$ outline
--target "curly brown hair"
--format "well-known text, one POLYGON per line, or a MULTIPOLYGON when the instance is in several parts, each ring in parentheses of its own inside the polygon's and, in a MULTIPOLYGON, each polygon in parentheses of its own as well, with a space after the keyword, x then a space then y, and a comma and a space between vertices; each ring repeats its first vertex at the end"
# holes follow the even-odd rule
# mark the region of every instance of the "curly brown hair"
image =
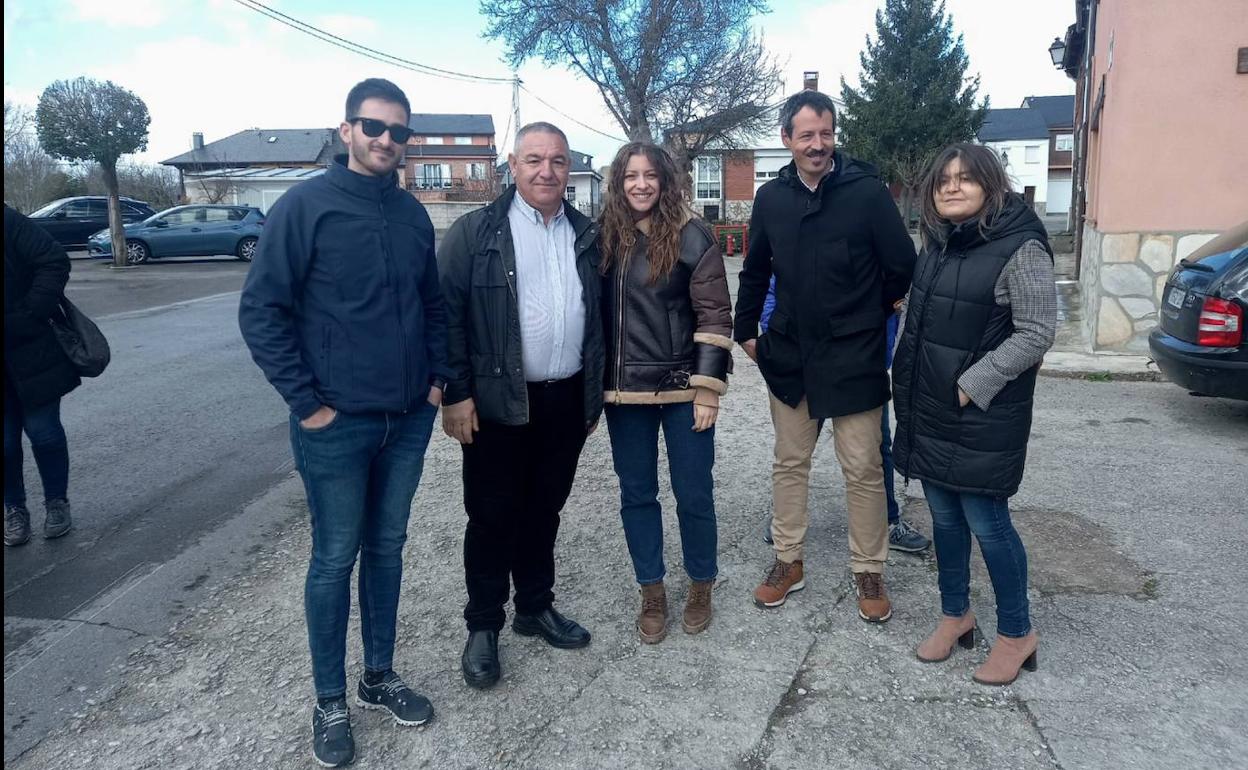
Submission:
POLYGON ((601 225, 602 260, 600 269, 605 276, 614 264, 625 265, 635 247, 637 235, 636 219, 624 191, 624 176, 630 158, 643 154, 658 173, 659 195, 648 215, 650 222, 646 255, 650 266, 649 281, 652 285, 671 271, 679 258, 681 229, 688 219, 687 209, 679 188, 676 165, 666 150, 650 143, 632 142, 621 148, 612 162, 601 225))

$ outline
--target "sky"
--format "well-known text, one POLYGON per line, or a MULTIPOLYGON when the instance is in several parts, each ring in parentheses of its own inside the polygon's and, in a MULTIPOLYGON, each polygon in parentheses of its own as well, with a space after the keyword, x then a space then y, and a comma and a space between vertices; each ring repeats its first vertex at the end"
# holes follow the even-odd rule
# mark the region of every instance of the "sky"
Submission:
MULTIPOLYGON (((156 163, 190 149, 192 132, 203 132, 208 143, 248 128, 312 128, 338 125, 349 87, 365 77, 385 77, 402 86, 416 112, 491 113, 501 150, 510 149, 511 85, 448 80, 372 61, 281 25, 234 0, 5 0, 4 7, 4 98, 33 109, 43 88, 55 80, 80 76, 111 80, 143 97, 151 114, 148 150, 137 158, 156 163)), ((376 50, 445 69, 493 77, 511 77, 500 43, 482 38, 486 23, 472 0, 359 0, 350 4, 319 0, 262 0, 266 6, 376 50)), ((981 75, 981 94, 989 96, 993 107, 1018 107, 1025 96, 1074 93, 1073 81, 1052 67, 1047 48, 1073 22, 1074 0, 1035 0, 1026 4, 997 0, 946 0, 956 33, 963 34, 972 74, 981 75)), ((821 89, 839 98, 841 76, 856 84, 860 54, 881 0, 771 0, 772 12, 756 18, 756 26, 783 66, 786 91, 799 90, 804 70, 819 71, 821 89)), ((521 122, 547 120, 565 128, 574 151, 593 155, 595 166, 608 165, 623 136, 592 84, 568 70, 528 62, 517 72, 527 88, 559 111, 521 91, 521 122)))

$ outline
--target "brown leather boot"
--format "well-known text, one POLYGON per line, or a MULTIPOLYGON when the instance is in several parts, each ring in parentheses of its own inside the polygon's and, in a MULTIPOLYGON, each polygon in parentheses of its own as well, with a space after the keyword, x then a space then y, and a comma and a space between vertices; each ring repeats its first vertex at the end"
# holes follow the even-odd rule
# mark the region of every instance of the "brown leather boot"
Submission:
POLYGON ((689 634, 697 634, 709 627, 713 616, 712 603, 712 593, 714 581, 693 581, 690 586, 689 592, 683 614, 682 625, 685 632, 689 634))
POLYGON ((764 580, 754 592, 754 603, 761 608, 771 608, 778 607, 784 604, 789 594, 804 588, 804 580, 803 561, 799 560, 789 563, 783 561, 777 558, 770 567, 764 580))
POLYGON ((1016 679, 1021 669, 1034 672, 1037 668, 1037 655, 1038 637, 1034 630, 1025 637, 1015 638, 998 635, 987 660, 973 675, 973 680, 981 685, 1002 686, 1010 684, 1016 679))
POLYGON ((641 586, 641 607, 637 622, 637 627, 641 641, 647 644, 657 644, 665 638, 667 633, 668 613, 668 607, 664 584, 660 582, 641 586))
POLYGON ((959 645, 965 649, 973 649, 975 642, 975 616, 969 610, 965 615, 958 617, 943 616, 935 631, 917 647, 916 656, 922 662, 933 663, 945 661, 952 655, 955 645, 959 645))
POLYGON ((891 603, 886 592, 881 574, 869 572, 854 573, 857 590, 859 614, 861 619, 868 622, 879 623, 885 622, 891 617, 892 611, 891 603))

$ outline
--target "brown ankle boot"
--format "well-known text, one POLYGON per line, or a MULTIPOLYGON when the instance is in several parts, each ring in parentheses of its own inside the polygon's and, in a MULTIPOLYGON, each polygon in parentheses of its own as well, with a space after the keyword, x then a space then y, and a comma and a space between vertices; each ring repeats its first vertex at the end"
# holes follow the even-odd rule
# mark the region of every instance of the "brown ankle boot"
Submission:
POLYGON ((648 644, 656 644, 663 640, 667 634, 668 608, 664 584, 661 582, 653 584, 641 586, 641 607, 637 622, 637 627, 641 641, 648 644))
POLYGON ((690 586, 687 602, 684 609, 682 623, 684 631, 689 634, 696 634, 706 629, 710 624, 713 616, 712 603, 712 593, 714 581, 693 581, 690 586))
POLYGON ((975 682, 986 685, 999 686, 1007 685, 1015 681, 1021 669, 1034 672, 1037 667, 1037 655, 1038 638, 1036 632, 1032 631, 1026 637, 1016 638, 998 635, 988 658, 972 677, 975 682))
POLYGON ((945 661, 952 655, 955 645, 959 645, 965 649, 973 649, 975 642, 975 621, 974 614, 968 611, 964 616, 958 617, 943 616, 935 631, 917 647, 916 656, 922 662, 933 663, 945 661))
POLYGON ((882 575, 878 573, 862 572, 854 574, 857 592, 859 615, 862 620, 873 623, 880 623, 885 622, 892 616, 892 607, 885 588, 882 575))

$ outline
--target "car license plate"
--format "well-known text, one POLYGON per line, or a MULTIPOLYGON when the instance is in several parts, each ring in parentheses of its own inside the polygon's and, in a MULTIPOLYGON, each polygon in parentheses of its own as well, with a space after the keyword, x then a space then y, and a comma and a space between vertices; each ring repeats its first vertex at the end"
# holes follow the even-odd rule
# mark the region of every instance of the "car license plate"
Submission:
POLYGON ((1168 304, 1175 308, 1181 309, 1186 295, 1186 292, 1182 289, 1176 287, 1171 290, 1167 299, 1168 304))

